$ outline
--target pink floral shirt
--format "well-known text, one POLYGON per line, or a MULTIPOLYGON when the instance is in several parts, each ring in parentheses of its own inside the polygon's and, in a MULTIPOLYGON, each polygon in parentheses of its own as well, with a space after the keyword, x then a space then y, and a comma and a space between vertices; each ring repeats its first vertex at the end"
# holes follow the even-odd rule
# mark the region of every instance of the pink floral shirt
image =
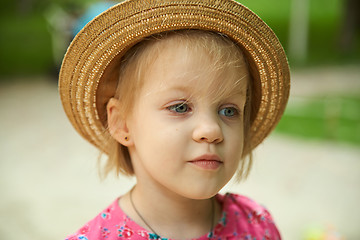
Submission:
MULTIPOLYGON (((231 194, 222 195, 218 194, 216 198, 222 205, 222 217, 211 232, 196 239, 199 240, 214 239, 219 240, 281 240, 280 235, 274 223, 270 214, 266 209, 250 199, 241 195, 231 194)), ((157 239, 157 235, 146 230, 130 219, 121 209, 118 204, 118 199, 107 208, 84 226, 75 234, 69 236, 66 240, 123 240, 127 239, 136 240, 157 239)), ((166 237, 160 240, 168 240, 166 237)))

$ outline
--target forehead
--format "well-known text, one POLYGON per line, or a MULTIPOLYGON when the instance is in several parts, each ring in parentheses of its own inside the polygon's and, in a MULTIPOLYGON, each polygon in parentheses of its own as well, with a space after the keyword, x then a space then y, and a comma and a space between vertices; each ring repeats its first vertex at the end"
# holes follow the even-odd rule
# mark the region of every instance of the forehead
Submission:
POLYGON ((208 95, 216 97, 223 96, 228 96, 236 94, 245 94, 249 78, 249 74, 247 66, 240 50, 232 44, 209 38, 205 39, 197 38, 191 39, 180 36, 177 36, 166 39, 162 39, 152 46, 156 52, 153 56, 153 63, 149 65, 146 70, 144 86, 148 86, 152 85, 157 91, 166 90, 170 88, 187 91, 201 95, 208 95))

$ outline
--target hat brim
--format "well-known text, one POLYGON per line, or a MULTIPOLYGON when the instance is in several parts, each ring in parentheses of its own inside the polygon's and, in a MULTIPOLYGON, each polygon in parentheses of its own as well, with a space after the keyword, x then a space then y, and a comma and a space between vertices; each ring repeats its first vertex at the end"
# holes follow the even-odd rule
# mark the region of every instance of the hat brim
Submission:
POLYGON ((86 139, 105 153, 109 152, 107 142, 109 138, 109 134, 106 128, 106 103, 114 95, 117 82, 116 77, 119 61, 126 51, 144 38, 157 33, 183 29, 194 29, 218 32, 227 35, 242 48, 258 74, 254 79, 254 85, 258 90, 259 94, 258 109, 251 124, 251 149, 255 148, 274 128, 282 116, 288 99, 290 86, 290 76, 288 62, 284 51, 278 39, 272 30, 254 13, 244 6, 232 0, 129 0, 112 7, 95 18, 82 29, 74 39, 68 49, 63 61, 59 78, 59 90, 64 109, 73 126, 86 139))

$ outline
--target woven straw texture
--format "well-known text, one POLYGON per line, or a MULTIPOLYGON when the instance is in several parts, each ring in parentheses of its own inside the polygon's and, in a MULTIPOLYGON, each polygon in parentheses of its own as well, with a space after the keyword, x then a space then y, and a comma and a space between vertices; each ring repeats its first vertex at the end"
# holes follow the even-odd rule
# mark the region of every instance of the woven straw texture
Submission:
POLYGON ((254 13, 242 5, 232 0, 131 0, 119 4, 106 11, 87 24, 73 40, 64 58, 59 77, 59 90, 64 109, 68 117, 75 128, 84 138, 106 153, 108 152, 107 143, 109 133, 104 126, 103 114, 106 109, 106 101, 114 95, 116 83, 111 77, 112 65, 119 60, 128 49, 145 37, 160 32, 183 29, 195 29, 216 31, 227 35, 241 46, 253 63, 258 72, 255 85, 259 88, 260 96, 257 113, 251 127, 252 136, 251 141, 251 149, 255 148, 275 127, 282 115, 289 95, 290 79, 288 63, 283 49, 279 41, 271 29, 254 13), (107 92, 106 96, 97 96, 98 89, 107 92))

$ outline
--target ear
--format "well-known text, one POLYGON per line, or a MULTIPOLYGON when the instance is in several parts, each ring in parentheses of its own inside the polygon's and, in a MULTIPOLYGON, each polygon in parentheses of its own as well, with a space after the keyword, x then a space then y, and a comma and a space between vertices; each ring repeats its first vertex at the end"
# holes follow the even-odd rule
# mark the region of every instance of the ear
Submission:
POLYGON ((129 130, 126 123, 126 119, 122 110, 121 109, 121 105, 120 101, 114 98, 111 98, 108 103, 107 106, 107 116, 108 128, 111 136, 117 141, 121 144, 128 147, 133 145, 133 142, 130 136, 129 130))

